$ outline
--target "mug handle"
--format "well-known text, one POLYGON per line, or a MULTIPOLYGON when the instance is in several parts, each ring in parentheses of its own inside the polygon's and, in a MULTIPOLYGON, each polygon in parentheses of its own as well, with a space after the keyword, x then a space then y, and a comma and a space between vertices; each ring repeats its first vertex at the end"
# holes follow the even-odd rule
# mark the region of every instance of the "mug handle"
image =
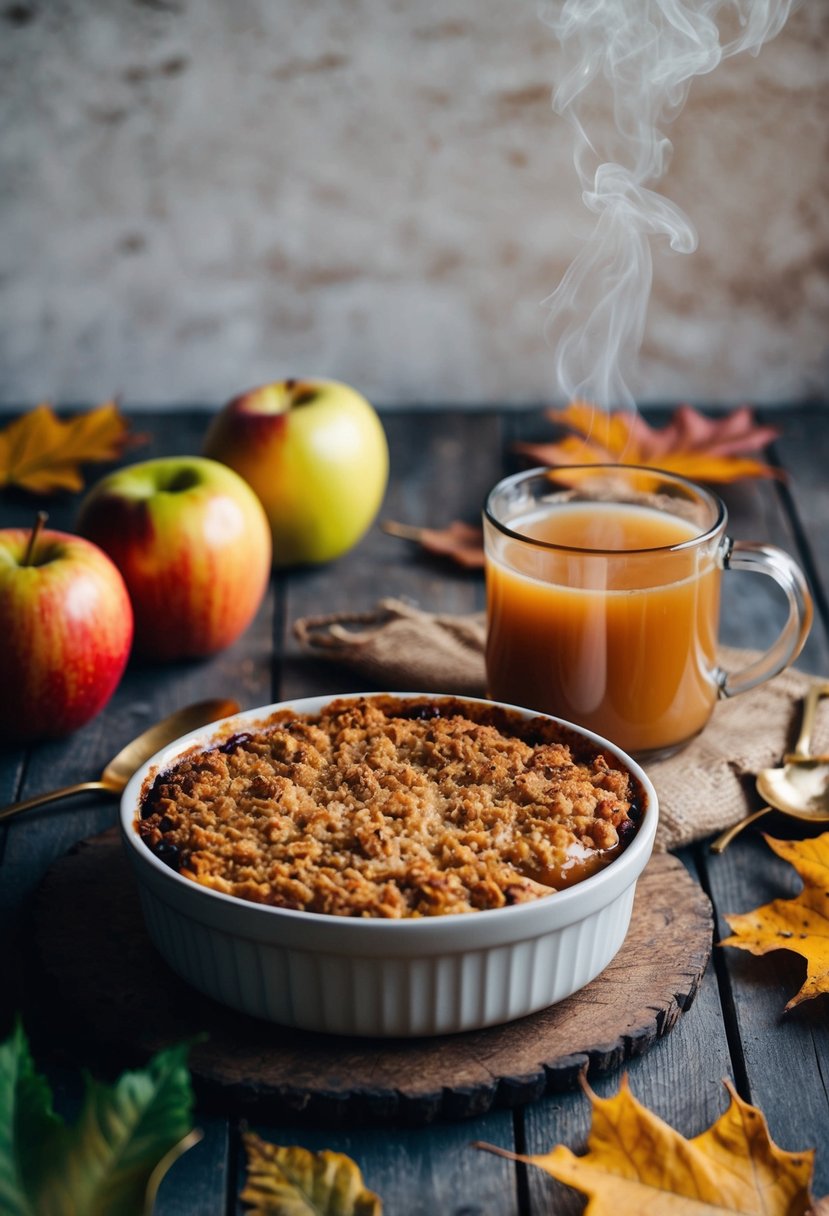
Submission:
POLYGON ((788 601, 788 617, 777 639, 763 655, 737 673, 730 673, 718 668, 716 674, 720 697, 728 698, 749 690, 777 675, 794 662, 802 649, 810 630, 813 616, 813 602, 805 576, 799 567, 787 553, 773 545, 752 542, 736 541, 726 538, 726 546, 722 560, 724 570, 740 570, 759 573, 769 576, 781 587, 788 601))

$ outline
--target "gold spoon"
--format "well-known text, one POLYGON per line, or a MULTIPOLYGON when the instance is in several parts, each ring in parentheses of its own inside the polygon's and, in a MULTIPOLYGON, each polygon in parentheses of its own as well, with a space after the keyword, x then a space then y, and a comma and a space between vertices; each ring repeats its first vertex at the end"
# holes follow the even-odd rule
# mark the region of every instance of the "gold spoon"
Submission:
POLYGON ((720 854, 744 828, 774 809, 798 819, 819 822, 829 821, 829 755, 812 756, 809 751, 813 726, 819 701, 824 696, 829 694, 829 683, 816 683, 811 686, 805 698, 801 729, 793 752, 785 755, 783 767, 762 769, 756 776, 756 788, 769 805, 753 813, 726 830, 711 843, 710 851, 720 854))
POLYGON ((198 727, 238 712, 240 706, 234 699, 216 698, 189 705, 174 712, 149 728, 123 748, 108 764, 98 780, 82 782, 35 796, 0 809, 0 821, 46 803, 84 791, 104 791, 114 794, 122 792, 131 776, 147 760, 168 743, 198 727))

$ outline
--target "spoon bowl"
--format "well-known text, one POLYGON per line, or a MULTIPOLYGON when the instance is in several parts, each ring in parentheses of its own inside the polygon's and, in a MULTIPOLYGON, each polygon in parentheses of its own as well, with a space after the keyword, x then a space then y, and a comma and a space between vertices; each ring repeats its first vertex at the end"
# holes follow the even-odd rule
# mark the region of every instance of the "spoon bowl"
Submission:
POLYGON ((136 770, 168 743, 201 726, 236 713, 240 707, 237 701, 227 698, 215 698, 184 706, 150 727, 120 750, 106 766, 99 779, 56 789, 10 805, 0 809, 0 821, 10 818, 27 810, 80 792, 101 791, 113 794, 121 793, 136 770))
POLYGON ((774 810, 795 818, 815 823, 829 821, 829 756, 810 756, 811 736, 818 704, 822 697, 829 694, 829 683, 816 683, 811 686, 805 698, 801 729, 794 751, 786 756, 784 766, 760 770, 756 777, 756 789, 768 805, 741 820, 717 837, 710 846, 712 852, 721 853, 746 826, 774 810))
POLYGON ((829 820, 829 763, 823 758, 809 763, 799 761, 787 764, 783 767, 762 770, 757 774, 756 787, 761 796, 775 809, 799 819, 821 822, 829 820))

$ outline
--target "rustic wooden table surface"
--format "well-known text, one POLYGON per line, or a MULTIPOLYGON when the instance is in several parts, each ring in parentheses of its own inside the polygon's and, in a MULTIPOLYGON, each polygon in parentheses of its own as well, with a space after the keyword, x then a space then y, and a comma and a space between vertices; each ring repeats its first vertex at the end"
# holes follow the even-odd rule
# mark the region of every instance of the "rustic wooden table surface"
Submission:
MULTIPOLYGON (((108 708, 69 740, 26 749, 0 748, 0 804, 97 775, 113 753, 152 722, 182 704, 213 695, 232 695, 247 707, 291 697, 356 688, 348 673, 301 657, 290 628, 299 616, 327 611, 369 609, 382 594, 406 597, 429 609, 463 613, 483 607, 483 578, 420 556, 413 547, 374 528, 350 555, 327 567, 277 575, 255 624, 235 646, 210 661, 159 668, 131 666, 108 708)), ((670 1033, 626 1066, 636 1096, 688 1137, 710 1125, 727 1105, 722 1078, 731 1078, 742 1095, 764 1109, 774 1139, 786 1149, 817 1148, 814 1194, 829 1195, 829 997, 818 997, 785 1016, 782 1008, 803 982, 804 962, 783 950, 763 958, 716 947, 695 1002, 670 1033)), ((517 1109, 495 1108, 482 1117, 419 1127, 370 1126, 324 1127, 268 1122, 266 1114, 252 1121, 256 1130, 276 1143, 340 1149, 360 1162, 367 1185, 383 1197, 386 1216, 509 1216, 582 1211, 581 1198, 541 1173, 471 1148, 478 1139, 522 1152, 541 1153, 559 1142, 579 1150, 590 1122, 587 1100, 576 1090, 548 1095, 517 1109)), ((393 469, 382 517, 438 527, 454 518, 475 520, 488 487, 514 466, 509 447, 516 438, 550 438, 548 425, 538 413, 429 411, 384 413, 393 469)), ((758 412, 783 430, 769 455, 790 475, 785 483, 747 482, 725 489, 732 536, 773 541, 799 558, 811 581, 817 606, 814 629, 798 667, 825 677, 829 674, 829 412, 817 407, 758 412)), ((94 1052, 75 1053, 56 1031, 46 1035, 32 1002, 32 905, 47 868, 76 842, 116 822, 115 801, 91 794, 31 812, 0 828, 0 896, 6 949, 0 998, 3 1035, 20 1009, 57 1087, 58 1101, 71 1106, 78 1063, 96 1069, 94 1052)), ((237 1119, 216 1110, 197 1111, 205 1139, 174 1166, 161 1186, 156 1216, 212 1216, 243 1211, 237 1198, 245 1172, 237 1119)), ((796 894, 800 882, 751 829, 720 857, 711 856, 703 843, 683 851, 682 859, 714 902, 718 936, 724 936, 723 913, 745 911, 776 897, 796 894)), ((762 646, 769 641, 781 612, 764 580, 727 578, 721 637, 729 644, 762 646)), ((130 458, 199 451, 207 417, 201 410, 142 414, 136 426, 152 438, 130 458)), ((27 525, 34 511, 24 495, 7 494, 0 498, 0 526, 27 525)), ((79 500, 70 496, 50 507, 53 525, 71 529, 79 500)), ((600 1094, 616 1092, 621 1069, 596 1079, 600 1094)))

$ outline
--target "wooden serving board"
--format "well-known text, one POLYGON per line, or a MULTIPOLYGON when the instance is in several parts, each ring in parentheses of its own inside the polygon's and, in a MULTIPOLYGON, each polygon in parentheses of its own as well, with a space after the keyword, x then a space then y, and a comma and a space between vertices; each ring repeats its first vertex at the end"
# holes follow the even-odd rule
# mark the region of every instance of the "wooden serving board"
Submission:
POLYGON ((50 868, 40 888, 34 914, 39 963, 40 1003, 55 1035, 71 1035, 105 1054, 118 1068, 143 1062, 159 1048, 204 1035, 192 1048, 189 1065, 203 1101, 221 1097, 223 1107, 272 1119, 302 1115, 324 1123, 389 1121, 410 1124, 480 1115, 495 1105, 515 1106, 536 1100, 545 1092, 570 1088, 585 1067, 592 1076, 644 1051, 669 1030, 691 1004, 711 951, 713 916, 706 896, 678 860, 667 854, 654 855, 638 885, 630 932, 621 950, 605 971, 583 990, 548 1009, 503 1026, 437 1038, 369 1040, 290 1030, 226 1009, 182 982, 158 956, 144 929, 135 883, 115 828, 82 842, 50 868))

